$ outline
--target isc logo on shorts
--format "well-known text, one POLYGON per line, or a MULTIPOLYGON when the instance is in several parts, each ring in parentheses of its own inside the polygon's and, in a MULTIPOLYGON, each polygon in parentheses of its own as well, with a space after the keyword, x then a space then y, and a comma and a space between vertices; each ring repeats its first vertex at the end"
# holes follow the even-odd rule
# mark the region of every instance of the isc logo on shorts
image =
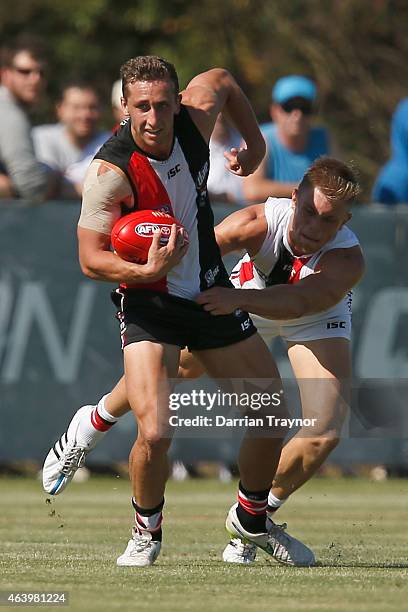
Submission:
POLYGON ((252 323, 250 318, 248 318, 242 323, 241 324, 241 329, 244 331, 248 330, 251 326, 251 322, 252 323))
POLYGON ((327 326, 326 324, 327 329, 337 329, 341 328, 342 329, 346 329, 346 322, 344 321, 334 321, 332 322, 327 322, 327 326))
POLYGON ((147 222, 141 223, 135 226, 134 230, 137 235, 143 237, 148 238, 152 238, 155 231, 160 230, 162 237, 169 237, 171 232, 171 227, 166 224, 157 224, 147 222))

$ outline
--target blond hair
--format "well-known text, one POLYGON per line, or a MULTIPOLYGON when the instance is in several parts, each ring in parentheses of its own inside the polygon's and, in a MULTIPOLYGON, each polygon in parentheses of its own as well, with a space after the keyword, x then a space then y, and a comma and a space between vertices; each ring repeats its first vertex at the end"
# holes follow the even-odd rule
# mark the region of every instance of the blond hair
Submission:
POLYGON ((307 187, 318 188, 329 201, 344 201, 350 203, 355 200, 361 191, 356 171, 352 166, 334 158, 328 157, 320 157, 311 165, 304 175, 299 185, 299 191, 307 187))

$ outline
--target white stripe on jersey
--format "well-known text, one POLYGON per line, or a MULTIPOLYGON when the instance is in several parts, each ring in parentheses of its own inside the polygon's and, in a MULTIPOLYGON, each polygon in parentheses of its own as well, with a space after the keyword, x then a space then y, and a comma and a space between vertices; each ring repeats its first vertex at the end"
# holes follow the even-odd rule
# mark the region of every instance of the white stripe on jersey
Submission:
POLYGON ((198 237, 196 198, 197 194, 193 179, 190 173, 187 161, 176 137, 172 153, 169 158, 163 161, 150 158, 148 160, 164 186, 169 197, 175 218, 182 223, 188 233, 189 239, 188 255, 181 260, 167 275, 167 285, 169 294, 188 299, 193 299, 198 295, 200 288, 199 243, 198 237))

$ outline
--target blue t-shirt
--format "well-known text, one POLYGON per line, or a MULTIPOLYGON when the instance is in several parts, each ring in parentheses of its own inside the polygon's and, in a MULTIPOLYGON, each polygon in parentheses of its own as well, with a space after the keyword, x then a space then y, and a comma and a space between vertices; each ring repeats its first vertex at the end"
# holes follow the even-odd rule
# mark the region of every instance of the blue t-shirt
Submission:
POLYGON ((268 123, 260 126, 262 132, 267 144, 266 173, 266 178, 283 182, 299 182, 310 165, 319 157, 329 153, 329 140, 327 130, 322 127, 311 127, 308 140, 305 150, 301 152, 293 152, 287 149, 279 140, 277 136, 277 126, 273 123, 268 123))
POLYGON ((390 159, 380 171, 374 186, 372 196, 373 201, 387 204, 408 203, 408 97, 400 102, 393 116, 391 126, 391 150, 392 154, 390 159))

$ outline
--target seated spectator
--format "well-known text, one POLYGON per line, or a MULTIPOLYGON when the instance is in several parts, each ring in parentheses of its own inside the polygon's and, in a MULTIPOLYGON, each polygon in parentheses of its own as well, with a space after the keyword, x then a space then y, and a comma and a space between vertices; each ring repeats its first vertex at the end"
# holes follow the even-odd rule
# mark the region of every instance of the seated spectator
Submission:
POLYGON ((77 199, 82 193, 82 186, 86 171, 95 154, 106 140, 110 137, 111 133, 97 129, 101 114, 98 94, 90 84, 79 82, 73 82, 64 86, 61 96, 56 108, 59 123, 36 126, 33 130, 34 145, 37 157, 50 168, 58 171, 62 174, 63 179, 58 197, 64 199, 77 199))
POLYGON ((242 181, 242 177, 235 175, 228 171, 225 166, 226 160, 224 156, 224 152, 233 148, 239 148, 241 144, 241 138, 239 134, 228 122, 224 116, 220 114, 217 119, 209 144, 210 152, 210 168, 207 186, 211 201, 235 204, 243 204, 242 181))
POLYGON ((312 127, 311 119, 316 109, 316 102, 317 92, 315 84, 309 79, 303 76, 289 75, 278 80, 272 90, 272 103, 270 107, 270 114, 272 122, 260 126, 267 145, 267 154, 255 173, 244 179, 243 184, 244 195, 249 202, 264 202, 269 196, 278 197, 290 197, 306 170, 316 158, 330 153, 328 133, 324 127, 312 127))
POLYGON ((48 173, 45 167, 36 159, 31 134, 31 126, 28 113, 30 109, 36 105, 44 88, 45 52, 41 42, 33 37, 18 37, 14 42, 4 47, 1 53, 0 119, 0 197, 20 197, 36 201, 40 201, 51 195, 56 176, 52 173, 48 173))
POLYGON ((398 105, 393 115, 391 123, 391 157, 381 170, 374 185, 372 197, 373 201, 386 204, 408 203, 408 98, 404 98, 398 105))

